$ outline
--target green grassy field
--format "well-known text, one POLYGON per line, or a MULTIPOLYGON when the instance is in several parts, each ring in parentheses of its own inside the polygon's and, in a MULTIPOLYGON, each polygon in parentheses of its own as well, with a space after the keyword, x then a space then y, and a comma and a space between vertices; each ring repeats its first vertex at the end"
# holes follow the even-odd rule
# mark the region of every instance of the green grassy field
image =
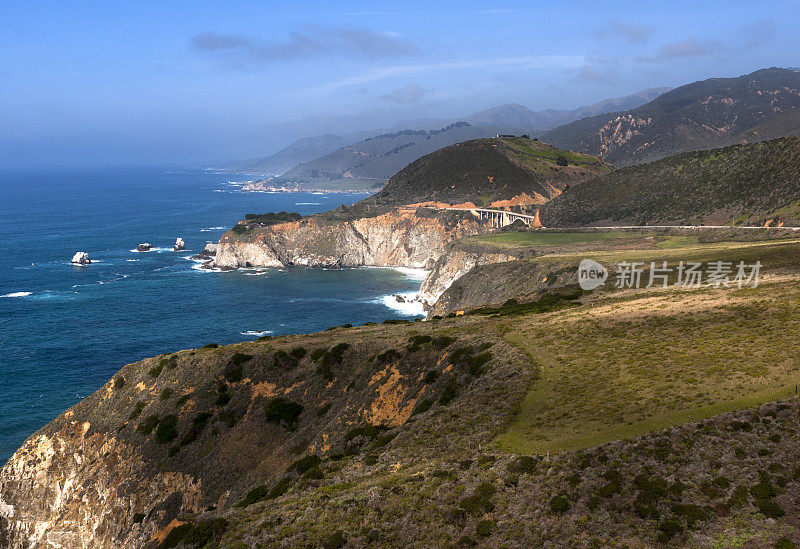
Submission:
POLYGON ((556 246, 587 243, 624 238, 642 237, 641 233, 627 233, 619 231, 609 231, 605 232, 518 232, 500 233, 466 238, 462 241, 491 245, 496 247, 511 248, 534 246, 556 246))
POLYGON ((757 288, 613 292, 587 302, 580 308, 544 315, 524 317, 498 325, 505 339, 527 353, 540 376, 520 405, 520 413, 508 430, 496 439, 500 448, 519 453, 540 453, 580 449, 737 409, 750 407, 792 395, 800 381, 800 250, 796 243, 777 242, 773 243, 719 243, 687 246, 683 248, 607 252, 597 256, 600 261, 655 258, 661 254, 672 263, 680 259, 762 261, 764 275, 777 277, 773 283, 768 279, 757 288))

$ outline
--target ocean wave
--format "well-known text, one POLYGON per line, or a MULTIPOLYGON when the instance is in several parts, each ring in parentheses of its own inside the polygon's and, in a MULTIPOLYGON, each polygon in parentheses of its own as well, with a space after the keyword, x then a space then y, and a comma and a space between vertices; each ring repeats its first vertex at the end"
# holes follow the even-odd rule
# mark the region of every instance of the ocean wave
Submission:
POLYGON ((265 275, 269 273, 269 271, 265 270, 258 270, 260 271, 248 272, 244 273, 244 276, 261 276, 265 275))
POLYGON ((267 335, 274 333, 273 332, 269 330, 264 330, 266 331, 250 331, 240 332, 241 335, 249 336, 254 337, 261 337, 267 335))
POLYGON ((200 232, 207 232, 221 230, 227 230, 228 227, 222 226, 217 226, 213 227, 209 227, 201 229, 200 228, 200 232))
POLYGON ((320 205, 323 203, 317 202, 296 202, 295 205, 320 205))
POLYGON ((385 295, 372 301, 381 304, 405 316, 424 316, 425 312, 422 302, 417 300, 418 292, 409 292, 404 293, 385 295), (397 296, 403 297, 404 302, 397 301, 397 296))
POLYGON ((159 253, 164 252, 169 252, 173 251, 173 248, 169 247, 154 247, 149 250, 139 251, 141 250, 135 249, 131 249, 128 251, 135 253, 148 253, 155 252, 159 253))
POLYGON ((32 292, 20 291, 22 292, 14 292, 2 295, 0 295, 0 298, 13 298, 26 297, 32 295, 32 292))
POLYGON ((128 259, 125 261, 130 262, 137 262, 140 260, 138 259, 128 259))

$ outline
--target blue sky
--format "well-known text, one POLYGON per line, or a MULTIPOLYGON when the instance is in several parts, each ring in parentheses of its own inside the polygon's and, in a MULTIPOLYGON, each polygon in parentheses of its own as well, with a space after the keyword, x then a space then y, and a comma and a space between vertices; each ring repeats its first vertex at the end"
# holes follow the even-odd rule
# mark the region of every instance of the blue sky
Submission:
POLYGON ((340 2, 90 2, 4 2, 0 29, 0 166, 167 164, 201 164, 266 155, 302 136, 389 127, 406 119, 455 117, 514 101, 534 109, 571 108, 651 87, 672 86, 716 76, 735 76, 768 66, 800 66, 800 1, 750 3, 736 0, 712 2, 616 2, 607 7, 598 2, 340 2))

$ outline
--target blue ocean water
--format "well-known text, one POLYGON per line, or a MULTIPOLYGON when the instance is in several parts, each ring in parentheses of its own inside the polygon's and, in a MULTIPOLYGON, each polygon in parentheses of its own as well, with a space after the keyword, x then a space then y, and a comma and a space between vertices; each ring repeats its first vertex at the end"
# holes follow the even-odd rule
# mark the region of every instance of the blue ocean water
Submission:
POLYGON ((77 172, 49 171, 0 173, 0 366, 0 465, 30 435, 74 403, 101 387, 122 365, 150 356, 214 342, 222 344, 253 339, 261 334, 306 333, 345 323, 360 324, 411 314, 389 308, 386 295, 417 291, 420 275, 388 269, 234 271, 223 273, 199 270, 187 257, 200 251, 207 241, 215 241, 244 214, 286 210, 309 214, 360 200, 365 195, 295 193, 287 194, 244 193, 226 182, 247 177, 193 170, 131 169, 77 172), (73 267, 69 262, 75 251, 86 251, 96 263, 85 267, 73 267), (145 253, 131 252, 142 242, 153 243, 157 251, 145 253), (184 238, 188 251, 171 252, 176 237, 184 238))

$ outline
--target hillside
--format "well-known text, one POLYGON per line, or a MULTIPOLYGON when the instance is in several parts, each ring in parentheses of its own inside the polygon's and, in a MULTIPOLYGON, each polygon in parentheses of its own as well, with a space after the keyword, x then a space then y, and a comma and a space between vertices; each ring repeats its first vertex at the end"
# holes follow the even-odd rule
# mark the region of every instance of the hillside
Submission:
POLYGON ((620 169, 570 189, 540 209, 540 215, 544 226, 559 227, 588 225, 711 224, 762 225, 771 220, 772 224, 800 225, 800 137, 789 137, 747 145, 736 145, 717 150, 688 152, 654 162, 620 169))
POLYGON ((316 185, 343 178, 351 182, 343 188, 355 188, 353 179, 344 175, 348 170, 355 177, 366 177, 368 182, 378 178, 380 184, 409 163, 433 150, 426 141, 434 139, 433 145, 439 148, 465 140, 507 133, 527 133, 537 135, 546 130, 589 116, 638 107, 668 90, 670 88, 652 88, 622 97, 609 99, 574 109, 550 109, 534 111, 520 104, 501 105, 457 119, 405 120, 382 134, 375 131, 362 131, 343 136, 330 134, 302 138, 270 156, 236 163, 229 167, 234 170, 267 175, 283 174, 295 167, 290 178, 297 182, 316 185), (431 137, 430 133, 457 122, 483 127, 431 137), (391 151, 400 146, 407 146, 401 155, 391 151), (310 164, 301 168, 302 163, 310 164), (412 148, 407 143, 415 143, 412 148))
POLYGON ((799 541, 800 452, 794 435, 800 428, 800 405, 794 395, 800 339, 797 274, 800 270, 799 241, 694 243, 644 240, 608 251, 558 247, 590 244, 563 237, 551 238, 553 276, 590 254, 607 263, 626 258, 684 260, 761 259, 765 273, 759 288, 598 290, 589 294, 537 295, 532 300, 430 321, 334 328, 317 334, 283 336, 221 347, 215 345, 158 356, 126 366, 98 391, 31 436, 0 471, 0 544, 4 547, 187 547, 500 546, 539 547, 557 540, 567 546, 720 546, 788 547, 799 541))
POLYGON ((473 126, 465 122, 458 122, 437 130, 405 130, 376 136, 341 148, 329 154, 301 164, 289 170, 282 175, 281 179, 294 183, 311 183, 318 184, 331 181, 346 180, 364 180, 375 181, 379 186, 394 174, 413 161, 434 151, 453 144, 478 138, 484 138, 515 131, 506 127, 488 126, 473 126))
POLYGON ((393 176, 382 190, 359 204, 397 205, 430 201, 439 201, 454 204, 470 201, 480 205, 527 195, 522 202, 528 204, 543 203, 557 195, 567 186, 576 185, 592 177, 609 171, 611 166, 593 157, 561 150, 539 141, 523 138, 500 138, 475 140, 444 148, 417 160, 393 176))
POLYGON ((549 131, 541 138, 556 146, 597 156, 617 166, 623 166, 651 161, 681 152, 719 147, 735 143, 752 142, 797 134, 800 130, 800 71, 771 68, 734 78, 716 78, 697 82, 674 89, 635 109, 583 119, 549 131))
POLYGON ((607 99, 591 105, 582 106, 575 109, 549 109, 534 111, 522 105, 516 104, 503 105, 482 111, 464 118, 463 120, 473 125, 486 125, 525 128, 535 135, 540 135, 543 131, 587 117, 623 110, 636 108, 656 98, 670 89, 661 87, 644 90, 628 96, 607 99))

